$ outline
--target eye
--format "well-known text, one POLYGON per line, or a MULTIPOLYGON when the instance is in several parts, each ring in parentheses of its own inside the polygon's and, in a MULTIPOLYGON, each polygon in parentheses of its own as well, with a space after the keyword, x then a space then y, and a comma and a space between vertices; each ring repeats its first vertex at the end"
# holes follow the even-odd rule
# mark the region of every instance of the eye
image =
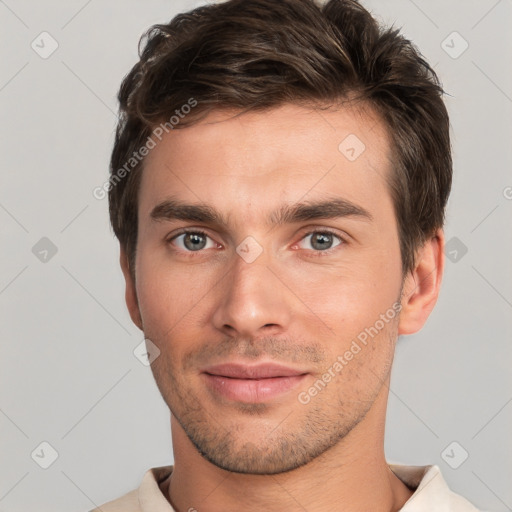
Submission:
POLYGON ((317 231, 313 231, 306 234, 299 243, 300 248, 311 250, 318 252, 329 252, 330 249, 333 249, 339 245, 344 241, 340 236, 330 231, 320 230, 317 231), (306 247, 300 245, 300 244, 306 241, 306 247))
POLYGON ((197 252, 203 249, 208 249, 213 247, 217 247, 217 245, 205 232, 198 230, 184 230, 179 234, 172 237, 169 241, 177 246, 178 248, 187 252, 197 252))

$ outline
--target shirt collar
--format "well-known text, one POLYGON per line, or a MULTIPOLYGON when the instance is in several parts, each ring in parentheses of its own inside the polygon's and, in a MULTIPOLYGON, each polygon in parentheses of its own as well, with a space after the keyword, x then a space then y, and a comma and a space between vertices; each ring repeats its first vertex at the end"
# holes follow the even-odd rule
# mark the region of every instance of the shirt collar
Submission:
POLYGON ((437 512, 444 512, 450 510, 450 498, 451 492, 442 475, 440 469, 437 465, 421 466, 413 466, 389 464, 391 471, 405 484, 412 489, 416 489, 413 494, 401 509, 401 512, 426 512, 434 510, 437 512))
MULTIPOLYGON (((392 472, 406 485, 415 491, 402 508, 400 512, 430 512, 434 510, 438 512, 445 512, 449 510, 450 496, 452 494, 437 465, 421 466, 413 466, 388 464, 392 472)), ((168 478, 174 466, 162 466, 148 470, 144 476, 139 489, 139 500, 142 512, 174 512, 161 489, 162 482, 168 478)))
POLYGON ((167 500, 160 487, 160 485, 172 472, 173 466, 162 466, 160 467, 152 468, 145 473, 139 488, 139 499, 140 507, 143 512, 175 512, 167 500))

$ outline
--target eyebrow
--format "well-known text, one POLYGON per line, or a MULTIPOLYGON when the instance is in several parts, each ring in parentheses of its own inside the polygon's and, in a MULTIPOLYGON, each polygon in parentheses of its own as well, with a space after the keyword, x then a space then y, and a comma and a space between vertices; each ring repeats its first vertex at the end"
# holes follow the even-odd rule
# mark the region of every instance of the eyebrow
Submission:
MULTIPOLYGON (((354 217, 369 221, 373 220, 372 215, 364 208, 342 198, 334 198, 329 200, 319 201, 308 201, 290 205, 284 205, 269 214, 266 219, 266 224, 273 227, 289 223, 295 223, 320 219, 332 219, 344 217, 354 217)), ((227 218, 220 212, 208 204, 194 204, 186 203, 173 198, 162 201, 152 209, 150 216, 154 221, 171 220, 179 220, 208 223, 215 225, 224 226, 229 224, 227 218)))

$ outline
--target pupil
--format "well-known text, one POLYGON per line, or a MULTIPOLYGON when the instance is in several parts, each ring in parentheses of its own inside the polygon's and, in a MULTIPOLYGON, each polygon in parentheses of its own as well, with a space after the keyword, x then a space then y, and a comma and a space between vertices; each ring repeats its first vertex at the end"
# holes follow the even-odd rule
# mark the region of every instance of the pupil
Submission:
POLYGON ((204 239, 203 235, 197 234, 191 233, 193 234, 187 234, 184 240, 185 245, 188 249, 195 250, 200 249, 204 247, 204 239))
POLYGON ((332 242, 331 237, 331 235, 327 234, 323 234, 321 233, 316 235, 313 239, 313 247, 322 249, 329 248, 326 246, 330 246, 332 242))

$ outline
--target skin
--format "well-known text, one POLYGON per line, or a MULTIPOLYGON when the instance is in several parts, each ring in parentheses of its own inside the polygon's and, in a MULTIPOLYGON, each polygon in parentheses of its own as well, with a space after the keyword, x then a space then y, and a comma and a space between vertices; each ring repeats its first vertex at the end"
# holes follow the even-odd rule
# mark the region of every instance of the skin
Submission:
POLYGON ((147 156, 139 194, 139 227, 135 272, 131 273, 125 253, 121 250, 121 264, 126 280, 126 300, 132 319, 161 352, 151 366, 158 387, 170 410, 175 467, 170 479, 162 486, 168 500, 178 512, 194 509, 211 512, 231 510, 262 511, 398 511, 413 493, 389 470, 384 453, 384 427, 392 361, 398 335, 414 333, 422 327, 436 302, 442 277, 444 237, 441 229, 418 250, 415 268, 403 277, 397 225, 386 179, 390 172, 390 141, 384 125, 370 108, 346 104, 339 108, 320 111, 296 105, 285 105, 266 112, 213 112, 200 123, 170 132, 147 156), (202 367, 235 360, 244 362, 277 361, 309 373, 299 387, 262 403, 244 404, 217 396, 205 383, 202 367), (267 226, 267 215, 284 204, 342 198, 368 210, 372 220, 355 215, 267 226), (359 334, 379 320, 398 300, 402 309, 306 405, 298 400, 298 393, 306 391, 346 352, 359 334), (171 196, 187 203, 211 205, 225 216, 225 226, 193 221, 152 219, 154 207, 171 196), (351 133, 365 143, 366 150, 354 161, 349 161, 337 146, 351 133), (182 235, 172 239, 183 227, 200 229, 207 234, 204 248, 192 251, 182 235), (249 264, 235 250, 248 235, 252 237, 264 251, 249 264), (322 228, 334 231, 325 250, 312 243, 322 228))

